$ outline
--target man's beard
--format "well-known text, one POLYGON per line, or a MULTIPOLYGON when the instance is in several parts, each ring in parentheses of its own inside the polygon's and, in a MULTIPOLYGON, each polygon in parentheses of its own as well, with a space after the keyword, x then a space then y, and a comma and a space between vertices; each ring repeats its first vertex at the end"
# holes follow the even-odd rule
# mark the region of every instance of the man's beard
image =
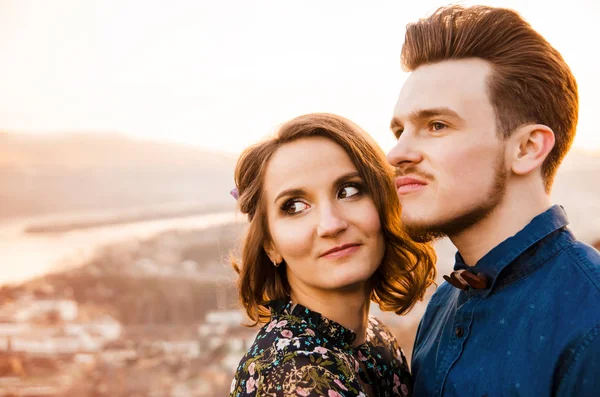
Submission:
POLYGON ((464 212, 443 223, 425 224, 404 224, 403 227, 407 234, 416 242, 431 242, 444 237, 455 235, 467 229, 481 221, 491 214, 496 207, 500 204, 504 197, 506 190, 506 185, 507 171, 504 165, 503 151, 501 151, 495 167, 494 183, 491 189, 485 197, 487 198, 474 207, 468 209, 464 212))

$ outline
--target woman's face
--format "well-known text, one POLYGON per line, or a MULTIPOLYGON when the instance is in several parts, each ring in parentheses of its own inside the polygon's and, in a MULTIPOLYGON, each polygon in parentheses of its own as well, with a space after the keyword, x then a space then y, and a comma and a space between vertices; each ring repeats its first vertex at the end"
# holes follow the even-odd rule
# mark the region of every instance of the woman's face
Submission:
POLYGON ((328 139, 320 137, 311 137, 297 140, 281 146, 270 159, 265 175, 264 187, 269 230, 272 240, 264 245, 271 259, 278 262, 285 261, 288 280, 292 291, 301 291, 309 294, 334 290, 362 287, 380 265, 384 254, 385 246, 377 209, 371 196, 366 193, 365 185, 351 159, 341 146, 328 139))

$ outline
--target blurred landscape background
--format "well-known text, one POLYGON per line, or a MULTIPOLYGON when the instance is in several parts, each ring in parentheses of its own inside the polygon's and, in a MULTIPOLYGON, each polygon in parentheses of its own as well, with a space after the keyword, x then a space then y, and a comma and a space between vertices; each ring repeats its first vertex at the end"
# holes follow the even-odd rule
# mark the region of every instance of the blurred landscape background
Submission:
MULTIPOLYGON (((296 4, 266 0, 258 2, 158 1, 0 0, 0 396, 157 397, 227 396, 235 368, 258 330, 244 326, 247 321, 239 308, 230 256, 235 254, 247 224, 231 195, 234 165, 240 150, 264 137, 287 119, 309 112, 332 112, 348 117, 370 132, 385 151, 395 143, 387 125, 405 73, 400 72, 399 58, 404 26, 443 4, 434 0, 411 3, 388 0, 372 4, 337 0, 296 4)), ((600 137, 596 130, 598 56, 581 37, 592 37, 599 5, 588 1, 558 2, 499 0, 484 3, 516 8, 561 51, 577 77, 582 97, 578 136, 557 177, 551 199, 566 208, 574 233, 584 242, 600 247, 600 137)), ((391 327, 409 358, 416 328, 433 287, 424 301, 403 317, 371 310, 391 327)), ((437 242, 439 283, 453 265, 455 249, 447 239, 437 242)))
MULTIPOLYGON (((225 396, 237 364, 253 340, 257 328, 249 328, 237 302, 234 273, 227 258, 234 253, 246 226, 245 217, 235 212, 235 202, 230 194, 235 156, 209 152, 178 145, 142 141, 115 134, 55 135, 33 136, 3 132, 0 147, 0 263, 0 395, 43 396, 225 396)), ((600 248, 600 157, 575 150, 569 154, 557 178, 552 198, 567 208, 573 230, 581 239, 600 248)), ((387 322, 406 351, 410 355, 417 324, 425 306, 425 301, 404 317, 372 309, 373 313, 387 322)), ((445 239, 435 244, 439 257, 439 281, 453 266, 454 247, 445 239)))

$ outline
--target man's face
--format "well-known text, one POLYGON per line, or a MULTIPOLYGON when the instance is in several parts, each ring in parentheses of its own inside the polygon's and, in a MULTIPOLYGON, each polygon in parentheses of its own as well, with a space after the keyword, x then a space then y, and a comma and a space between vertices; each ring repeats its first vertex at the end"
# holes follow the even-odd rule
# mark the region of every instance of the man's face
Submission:
POLYGON ((444 61, 419 67, 408 78, 401 91, 395 109, 391 128, 398 138, 397 145, 388 153, 388 161, 397 168, 398 177, 396 181, 397 192, 403 209, 402 220, 408 232, 417 240, 425 241, 446 235, 451 237, 469 228, 491 213, 503 198, 507 175, 504 156, 504 145, 496 131, 496 116, 487 92, 487 78, 492 71, 489 63, 478 59, 444 61))

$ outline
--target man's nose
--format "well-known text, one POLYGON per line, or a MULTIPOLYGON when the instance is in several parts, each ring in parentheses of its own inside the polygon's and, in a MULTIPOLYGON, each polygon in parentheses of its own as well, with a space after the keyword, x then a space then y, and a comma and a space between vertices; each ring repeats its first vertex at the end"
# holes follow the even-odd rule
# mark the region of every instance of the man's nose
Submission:
POLYGON ((422 156, 418 146, 416 136, 410 131, 404 131, 400 136, 396 144, 387 155, 387 159, 390 164, 395 167, 418 163, 422 160, 422 156))

